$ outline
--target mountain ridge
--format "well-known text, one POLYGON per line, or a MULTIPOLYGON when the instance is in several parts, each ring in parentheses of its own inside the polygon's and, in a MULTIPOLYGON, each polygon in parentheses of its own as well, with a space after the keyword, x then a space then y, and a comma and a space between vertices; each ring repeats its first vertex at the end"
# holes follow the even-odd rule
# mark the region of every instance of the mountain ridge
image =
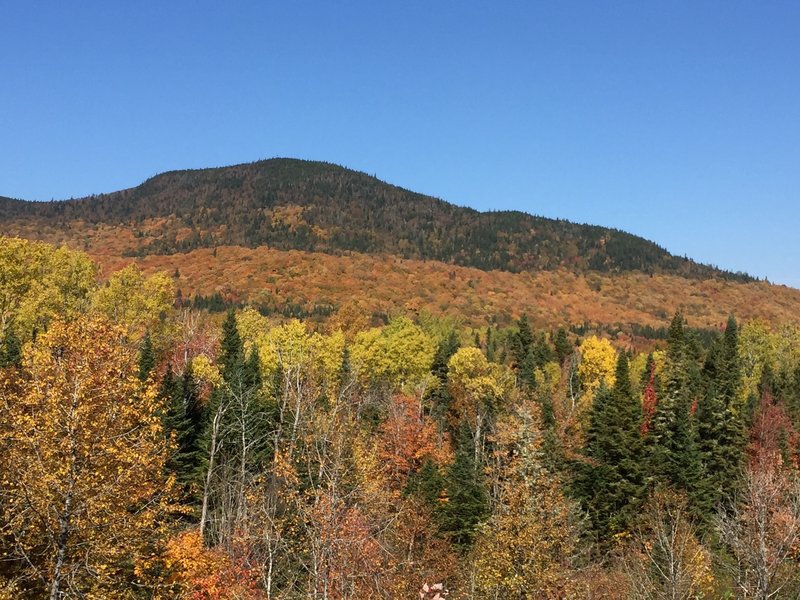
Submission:
POLYGON ((750 275, 726 271, 671 254, 653 241, 616 229, 533 215, 519 211, 482 211, 460 206, 383 181, 371 175, 328 162, 275 158, 230 166, 166 171, 128 189, 76 199, 41 202, 0 197, 0 217, 5 232, 14 234, 14 224, 34 224, 57 229, 80 223, 91 226, 123 226, 132 228, 137 241, 124 251, 128 257, 180 253, 200 248, 233 245, 340 254, 350 252, 393 255, 411 259, 432 260, 480 269, 516 272, 565 269, 576 271, 663 273, 693 278, 720 278, 738 281, 754 281, 750 275))

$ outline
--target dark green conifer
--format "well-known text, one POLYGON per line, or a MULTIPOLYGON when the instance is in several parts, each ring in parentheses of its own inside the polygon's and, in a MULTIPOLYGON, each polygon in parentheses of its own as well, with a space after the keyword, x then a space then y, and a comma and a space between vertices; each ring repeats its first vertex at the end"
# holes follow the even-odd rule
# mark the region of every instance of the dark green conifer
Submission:
POLYGON ((418 471, 411 474, 408 481, 405 492, 408 494, 413 494, 420 498, 429 508, 434 509, 438 507, 441 496, 445 489, 446 483, 445 479, 434 462, 428 458, 423 463, 418 471))
MULTIPOLYGON (((230 310, 224 322, 218 360, 223 381, 212 391, 204 421, 204 430, 200 445, 205 450, 200 468, 205 471, 208 467, 208 453, 216 430, 215 472, 230 485, 243 486, 248 478, 263 468, 270 455, 270 426, 274 417, 273 407, 263 392, 258 357, 254 349, 245 355, 244 343, 238 331, 234 312, 230 310)), ((224 493, 224 487, 214 489, 217 495, 224 493)), ((215 502, 223 501, 219 495, 211 500, 215 502)))
POLYGON ((138 376, 141 381, 146 381, 155 367, 156 359, 151 337, 150 337, 149 333, 146 333, 140 346, 138 365, 138 376))
POLYGON ((491 362, 495 362, 496 358, 496 341, 494 336, 493 331, 491 326, 488 326, 486 334, 486 356, 487 360, 491 362))
POLYGON ((527 388, 532 389, 535 385, 536 357, 532 348, 521 362, 517 366, 517 370, 520 382, 527 388))
POLYGON ((704 475, 694 414, 696 406, 696 394, 700 389, 699 370, 696 364, 695 348, 685 334, 683 318, 679 311, 675 316, 669 328, 667 354, 664 370, 664 389, 651 420, 647 440, 649 455, 649 469, 652 483, 669 484, 686 493, 691 503, 695 516, 703 516, 702 488, 704 475))
POLYGON ((531 350, 533 358, 534 369, 542 368, 546 364, 554 360, 555 358, 555 354, 549 343, 548 343, 544 332, 539 332, 534 341, 531 350))
MULTIPOLYGON (((349 349, 346 344, 342 352, 342 357, 338 375, 338 380, 339 394, 343 393, 347 385, 350 383, 352 375, 352 368, 349 349)), ((273 393, 276 389, 275 382, 273 382, 273 393)), ((276 372, 280 378, 280 372, 279 368, 276 372)), ((277 393, 273 395, 277 397, 277 393)))
POLYGON ((557 331, 554 339, 555 355, 556 359, 560 365, 563 365, 565 360, 571 355, 574 349, 568 338, 566 330, 561 326, 557 331))
POLYGON ((447 382, 448 374, 448 362, 459 348, 460 344, 457 332, 453 328, 447 336, 439 342, 430 371, 438 379, 438 385, 430 389, 426 394, 426 402, 431 408, 431 414, 438 419, 440 423, 444 424, 451 407, 452 399, 448 390, 447 382))
POLYGON ((238 331, 234 310, 230 309, 227 313, 226 319, 223 324, 222 337, 218 359, 218 361, 221 366, 221 373, 224 379, 229 383, 239 378, 245 360, 243 343, 238 331))
POLYGON ((512 339, 512 355, 517 366, 519 366, 525 361, 529 354, 533 343, 533 335, 528 320, 527 315, 523 314, 517 322, 518 330, 512 339))
POLYGON ((177 481, 181 484, 188 499, 192 497, 197 488, 201 449, 199 442, 203 427, 203 408, 197 393, 197 386, 189 363, 181 377, 176 377, 171 365, 168 366, 161 383, 160 393, 165 402, 165 409, 163 423, 165 433, 173 438, 175 446, 174 451, 167 461, 167 469, 175 474, 177 481))
POLYGON ((458 547, 465 549, 471 545, 474 540, 479 524, 485 519, 489 512, 488 496, 481 468, 475 459, 473 439, 469 426, 462 422, 459 432, 455 458, 448 471, 445 480, 446 501, 442 502, 437 513, 440 529, 458 547))
POLYGON ((736 320, 731 316, 721 341, 711 349, 704 371, 707 377, 705 397, 699 402, 696 414, 699 447, 705 472, 698 499, 702 513, 708 518, 713 515, 719 502, 731 499, 736 490, 736 483, 742 463, 746 440, 744 424, 741 417, 741 407, 736 406, 741 384, 741 372, 738 356, 738 337, 736 320))
POLYGON ((19 366, 21 363, 21 344, 13 328, 8 328, 6 334, 0 347, 0 367, 19 366))
POLYGON ((633 516, 643 500, 645 494, 641 431, 642 415, 641 404, 631 388, 628 358, 625 353, 620 353, 617 363, 615 385, 611 390, 602 385, 595 397, 590 415, 586 451, 588 462, 583 466, 578 488, 591 519, 593 529, 601 541, 608 541, 614 534, 628 529, 633 516))

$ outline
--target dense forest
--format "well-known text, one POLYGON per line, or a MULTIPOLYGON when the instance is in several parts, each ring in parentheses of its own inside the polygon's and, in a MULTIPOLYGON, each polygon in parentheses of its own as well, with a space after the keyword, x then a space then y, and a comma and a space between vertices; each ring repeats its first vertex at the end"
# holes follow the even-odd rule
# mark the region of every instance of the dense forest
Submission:
POLYGON ((752 281, 746 274, 726 272, 671 254, 654 243, 618 230, 504 211, 482 213, 390 185, 371 176, 326 163, 286 159, 273 159, 230 167, 168 172, 152 178, 132 189, 80 199, 55 202, 28 202, 0 197, 0 216, 5 234, 23 235, 23 228, 68 230, 73 227, 103 224, 131 228, 137 243, 125 252, 130 256, 167 254, 228 245, 335 253, 355 252, 440 261, 487 270, 536 271, 563 268, 574 271, 665 273, 697 278, 717 278, 752 281))
POLYGON ((97 265, 82 252, 15 238, 0 239, 0 598, 386 599, 683 598, 795 598, 800 596, 800 326, 729 318, 724 329, 698 334, 679 311, 651 347, 640 353, 593 330, 564 325, 538 329, 520 312, 510 326, 468 327, 456 319, 420 313, 387 315, 381 323, 357 311, 333 311, 323 320, 300 320, 242 305, 222 313, 222 298, 190 302, 180 297, 171 273, 144 274, 133 264, 101 281, 97 265))

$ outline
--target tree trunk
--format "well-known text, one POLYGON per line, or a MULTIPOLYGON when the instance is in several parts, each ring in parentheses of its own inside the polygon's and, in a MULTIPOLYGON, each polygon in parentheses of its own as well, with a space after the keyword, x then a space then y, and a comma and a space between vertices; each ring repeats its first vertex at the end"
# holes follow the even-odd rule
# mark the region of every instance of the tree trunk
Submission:
POLYGON ((59 518, 59 534, 57 540, 57 553, 50 592, 50 600, 58 600, 60 596, 61 574, 66 554, 67 545, 69 536, 69 522, 72 499, 72 485, 66 495, 63 511, 59 518))

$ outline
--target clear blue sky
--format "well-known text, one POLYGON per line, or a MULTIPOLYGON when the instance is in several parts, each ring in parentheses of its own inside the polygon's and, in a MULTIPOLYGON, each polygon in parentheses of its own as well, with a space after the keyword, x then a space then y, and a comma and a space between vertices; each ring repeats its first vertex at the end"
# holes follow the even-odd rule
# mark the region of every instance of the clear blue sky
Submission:
POLYGON ((642 1, 460 2, 306 2, 100 1, 4 1, 0 15, 0 194, 31 199, 67 198, 130 187, 159 172, 179 168, 225 165, 276 156, 326 160, 368 172, 398 185, 481 209, 518 209, 543 215, 618 227, 651 239, 677 253, 800 288, 800 2, 646 2, 642 1))

